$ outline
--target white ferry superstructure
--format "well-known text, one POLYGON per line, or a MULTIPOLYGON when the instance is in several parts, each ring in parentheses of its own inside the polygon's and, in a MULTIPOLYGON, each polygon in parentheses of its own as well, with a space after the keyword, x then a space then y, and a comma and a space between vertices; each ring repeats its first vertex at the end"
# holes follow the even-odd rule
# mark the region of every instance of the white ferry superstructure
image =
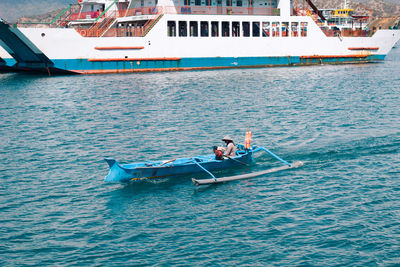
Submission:
POLYGON ((363 29, 333 34, 320 27, 312 16, 296 11, 291 0, 131 0, 78 0, 78 4, 69 6, 57 18, 43 26, 10 25, 0 20, 0 68, 4 71, 38 71, 52 73, 69 73, 84 74, 190 70, 229 68, 239 68, 320 64, 364 63, 382 61, 400 38, 400 30, 382 30, 372 31, 363 29))

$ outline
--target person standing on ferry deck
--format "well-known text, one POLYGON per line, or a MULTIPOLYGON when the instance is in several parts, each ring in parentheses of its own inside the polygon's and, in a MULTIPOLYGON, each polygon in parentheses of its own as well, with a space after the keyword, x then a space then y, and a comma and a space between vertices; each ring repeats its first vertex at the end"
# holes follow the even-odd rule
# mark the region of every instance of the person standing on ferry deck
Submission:
POLYGON ((222 140, 223 141, 226 143, 226 147, 224 155, 229 157, 233 157, 236 156, 236 147, 233 141, 229 136, 225 136, 222 140))

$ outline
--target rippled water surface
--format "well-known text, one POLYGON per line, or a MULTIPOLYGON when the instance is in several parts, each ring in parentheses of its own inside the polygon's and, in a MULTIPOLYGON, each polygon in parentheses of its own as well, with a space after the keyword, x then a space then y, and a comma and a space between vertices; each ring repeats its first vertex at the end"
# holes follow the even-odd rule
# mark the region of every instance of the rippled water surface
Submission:
MULTIPOLYGON (((277 265, 315 265, 399 266, 400 259, 400 49, 394 49, 383 64, 300 67, 92 76, 65 76, 51 77, 17 74, 0 74, 0 265, 101 265, 105 266, 120 265, 249 265, 254 266, 277 265), (302 168, 265 175, 254 179, 203 187, 194 187, 189 176, 139 182, 130 184, 107 184, 103 180, 109 169, 103 157, 112 157, 124 163, 144 160, 167 159, 210 153, 212 144, 222 145, 220 139, 227 134, 242 143, 247 126, 252 130, 255 144, 266 146, 288 161, 302 160, 305 164, 302 168)), ((280 164, 266 154, 261 153, 256 156, 256 165, 223 173, 229 175, 266 169, 280 164)))

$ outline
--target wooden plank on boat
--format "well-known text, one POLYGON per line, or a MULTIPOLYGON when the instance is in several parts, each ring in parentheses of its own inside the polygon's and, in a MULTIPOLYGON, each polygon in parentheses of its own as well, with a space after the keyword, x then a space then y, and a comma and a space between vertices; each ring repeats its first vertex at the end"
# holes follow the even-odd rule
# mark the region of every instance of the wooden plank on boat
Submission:
POLYGON ((281 167, 278 167, 262 171, 246 174, 220 178, 214 179, 203 179, 197 180, 193 178, 192 179, 193 182, 195 186, 201 185, 205 185, 225 182, 238 180, 247 179, 255 177, 266 174, 280 171, 290 169, 297 168, 303 166, 303 162, 299 161, 300 162, 295 162, 290 165, 292 166, 285 165, 281 167))

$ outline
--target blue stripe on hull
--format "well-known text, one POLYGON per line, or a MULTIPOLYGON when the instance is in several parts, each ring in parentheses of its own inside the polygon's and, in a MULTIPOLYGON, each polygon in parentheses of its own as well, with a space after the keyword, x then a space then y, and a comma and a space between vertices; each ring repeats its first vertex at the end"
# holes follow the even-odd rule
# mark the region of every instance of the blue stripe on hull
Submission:
POLYGON ((135 70, 170 69, 202 68, 231 68, 240 67, 273 66, 296 64, 300 63, 299 57, 242 57, 238 58, 232 57, 227 58, 183 58, 179 60, 161 60, 129 61, 108 61, 104 62, 100 61, 89 61, 84 59, 70 60, 53 60, 55 68, 66 70, 78 70, 76 71, 95 70, 103 71, 110 70, 135 70))
MULTIPOLYGON (((323 63, 330 64, 355 63, 361 63, 379 61, 384 60, 385 55, 371 55, 367 57, 337 57, 327 58, 323 57, 319 58, 281 57, 226 57, 204 58, 187 58, 167 60, 119 61, 90 61, 86 59, 57 59, 53 60, 54 66, 52 69, 82 73, 135 72, 146 71, 179 70, 202 69, 225 68, 256 67, 276 66, 301 65, 319 64, 323 63)), ((7 66, 12 66, 16 63, 14 59, 4 59, 7 66)))
POLYGON ((6 65, 10 67, 16 64, 16 61, 12 58, 3 58, 3 61, 4 59, 6 65))

